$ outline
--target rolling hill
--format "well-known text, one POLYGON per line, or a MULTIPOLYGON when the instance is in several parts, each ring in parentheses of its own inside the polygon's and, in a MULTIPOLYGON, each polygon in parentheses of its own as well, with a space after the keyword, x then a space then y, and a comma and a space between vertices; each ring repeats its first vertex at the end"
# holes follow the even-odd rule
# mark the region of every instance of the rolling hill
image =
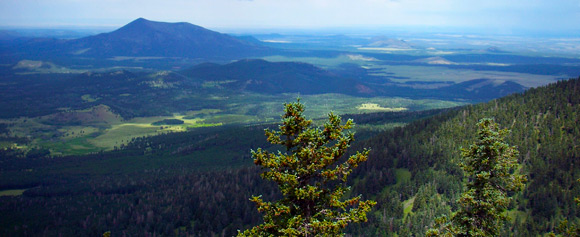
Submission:
POLYGON ((344 78, 310 64, 293 62, 270 62, 258 59, 247 59, 223 65, 213 64, 200 64, 182 72, 182 73, 192 78, 205 81, 219 81, 223 87, 233 90, 240 91, 249 91, 268 94, 289 93, 318 94, 327 93, 358 94, 364 94, 367 92, 359 88, 365 88, 364 84, 351 79, 344 78))
POLYGON ((389 38, 382 36, 377 36, 379 37, 374 37, 370 39, 370 43, 366 45, 366 47, 373 48, 384 48, 403 49, 412 49, 414 48, 410 44, 403 40, 401 40, 389 38))

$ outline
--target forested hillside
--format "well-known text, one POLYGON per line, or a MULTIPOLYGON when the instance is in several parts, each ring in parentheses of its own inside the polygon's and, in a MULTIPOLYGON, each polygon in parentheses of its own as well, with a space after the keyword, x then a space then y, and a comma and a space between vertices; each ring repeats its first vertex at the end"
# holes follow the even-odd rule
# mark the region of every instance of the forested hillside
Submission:
POLYGON ((367 193, 367 198, 374 198, 378 202, 373 221, 353 231, 371 234, 387 234, 393 232, 423 234, 438 216, 455 210, 455 201, 462 192, 462 173, 458 165, 460 147, 466 147, 475 140, 476 129, 475 125, 479 119, 486 117, 494 118, 501 126, 512 130, 507 142, 517 146, 520 152, 521 172, 526 173, 529 180, 524 191, 516 196, 508 214, 512 219, 510 224, 506 224, 503 232, 519 236, 530 236, 552 231, 564 217, 578 224, 579 211, 573 199, 580 194, 580 188, 576 181, 580 176, 579 162, 580 152, 580 79, 573 79, 530 90, 522 94, 516 94, 483 104, 469 106, 424 120, 416 121, 403 128, 397 128, 369 139, 358 146, 374 148, 369 161, 357 170, 360 181, 355 183, 354 188, 355 192, 367 193))
MULTIPOLYGON (((253 203, 248 200, 252 195, 263 195, 264 200, 272 200, 279 195, 273 184, 262 181, 258 175, 259 169, 243 167, 251 164, 249 150, 258 147, 273 150, 280 148, 268 146, 262 131, 265 126, 251 126, 224 130, 211 128, 202 133, 180 133, 137 139, 117 150, 79 157, 40 158, 10 158, 5 152, 0 161, 1 181, 0 189, 23 189, 11 191, 23 193, 19 196, 0 196, 0 236, 35 235, 93 236, 109 231, 114 235, 188 235, 203 236, 220 235, 231 236, 262 221, 253 203)), ((531 236, 551 231, 565 218, 579 224, 579 211, 573 198, 580 195, 580 187, 575 181, 580 175, 579 161, 580 153, 580 79, 573 79, 530 90, 486 103, 448 110, 436 115, 429 112, 401 114, 379 113, 363 118, 359 115, 347 116, 362 124, 376 125, 376 121, 392 122, 431 116, 412 122, 403 128, 395 128, 379 134, 358 134, 369 138, 354 145, 352 151, 371 148, 370 158, 352 173, 352 193, 362 193, 365 199, 374 200, 378 203, 369 215, 369 223, 349 226, 348 233, 372 235, 420 236, 431 226, 435 218, 456 210, 455 200, 462 191, 463 174, 457 163, 460 147, 473 143, 476 132, 475 124, 483 117, 491 117, 503 127, 512 130, 506 142, 519 148, 521 172, 526 173, 529 180, 523 192, 516 195, 508 213, 512 220, 505 225, 504 233, 519 236, 531 236)))

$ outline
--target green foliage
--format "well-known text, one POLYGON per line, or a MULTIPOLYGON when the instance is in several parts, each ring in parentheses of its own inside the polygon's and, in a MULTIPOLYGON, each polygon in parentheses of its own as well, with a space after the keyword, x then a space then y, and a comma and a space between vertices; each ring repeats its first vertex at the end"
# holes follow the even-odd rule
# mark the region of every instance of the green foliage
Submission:
POLYGON ((579 227, 575 224, 570 224, 569 225, 568 220, 563 220, 556 228, 556 232, 561 236, 569 237, 580 236, 580 227, 579 227))
MULTIPOLYGON (((571 223, 566 219, 564 219, 556 228, 556 233, 557 233, 562 236, 570 237, 575 236, 580 236, 580 226, 576 224, 572 223, 571 223)), ((574 200, 576 203, 576 205, 580 205, 580 197, 575 197, 574 200)), ((556 236, 552 233, 550 233, 551 236, 556 236)), ((580 178, 575 181, 580 182, 580 178)))
MULTIPOLYGON (((510 193, 521 191, 527 179, 525 175, 513 173, 518 167, 517 157, 519 153, 515 146, 510 146, 504 142, 504 138, 510 131, 506 129, 499 129, 497 124, 492 119, 484 118, 477 123, 478 131, 478 140, 467 149, 462 149, 462 161, 461 166, 468 178, 467 189, 458 200, 460 208, 451 218, 451 223, 444 225, 444 229, 454 235, 469 236, 498 236, 502 225, 507 218, 504 214, 511 200, 510 193)), ((427 235, 438 235, 438 230, 430 230, 427 235)))
POLYGON ((239 233, 240 236, 300 236, 323 235, 341 235, 343 229, 351 222, 367 222, 366 214, 377 203, 371 200, 363 201, 360 195, 349 199, 343 200, 344 193, 351 189, 345 185, 349 174, 362 162, 366 161, 369 151, 366 149, 351 156, 345 161, 340 160, 354 139, 354 134, 346 131, 354 126, 353 120, 349 120, 342 126, 340 116, 330 113, 323 129, 311 127, 312 121, 306 119, 303 115, 304 107, 299 100, 295 103, 285 104, 285 113, 282 118, 283 125, 279 126, 279 131, 266 130, 267 140, 271 143, 285 146, 286 152, 273 153, 260 149, 252 152, 255 164, 267 170, 260 175, 265 179, 273 181, 277 184, 284 197, 276 202, 264 202, 260 196, 254 196, 251 200, 257 204, 258 210, 264 214, 264 223, 253 228, 239 233), (343 163, 335 165, 338 161, 343 163))

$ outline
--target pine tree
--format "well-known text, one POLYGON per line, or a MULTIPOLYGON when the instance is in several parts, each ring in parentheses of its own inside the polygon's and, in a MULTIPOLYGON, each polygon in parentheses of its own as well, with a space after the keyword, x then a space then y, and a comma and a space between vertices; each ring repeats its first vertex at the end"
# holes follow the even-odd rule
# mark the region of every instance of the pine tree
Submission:
POLYGON ((460 165, 468 178, 467 191, 457 200, 460 208, 451 218, 451 223, 446 223, 445 216, 437 221, 438 229, 432 229, 427 232, 427 236, 498 236, 503 222, 506 219, 505 212, 511 200, 510 193, 521 191, 527 176, 514 173, 518 166, 517 160, 518 152, 515 146, 510 146, 504 142, 504 138, 510 131, 506 129, 499 129, 497 124, 492 119, 484 118, 478 122, 478 140, 467 149, 462 149, 462 161, 460 165))
POLYGON ((285 113, 282 117, 282 123, 279 127, 279 131, 265 130, 269 143, 281 145, 286 148, 286 152, 273 153, 260 149, 252 152, 255 164, 266 170, 261 174, 262 178, 276 182, 283 195, 282 199, 275 202, 264 202, 260 196, 253 196, 251 200, 256 203, 258 210, 264 214, 264 223, 243 232, 239 232, 239 236, 337 236, 342 235, 342 231, 350 222, 367 222, 366 214, 377 203, 371 200, 363 201, 360 195, 343 201, 343 196, 350 188, 345 185, 348 176, 360 163, 366 161, 369 151, 366 149, 351 156, 346 159, 341 159, 354 139, 354 134, 346 131, 354 126, 353 120, 349 120, 342 126, 340 116, 330 113, 323 129, 314 127, 311 120, 307 120, 303 115, 304 107, 299 100, 295 103, 285 104, 285 113))
MULTIPOLYGON (((569 223, 568 219, 563 219, 560 223, 556 228, 556 233, 560 234, 558 236, 564 236, 569 237, 576 236, 580 236, 580 226, 574 223, 569 223)), ((580 197, 575 197, 574 200, 576 204, 576 205, 580 206, 580 197)), ((549 236, 557 236, 553 233, 549 233, 549 236)), ((580 182, 580 178, 575 181, 580 182)))

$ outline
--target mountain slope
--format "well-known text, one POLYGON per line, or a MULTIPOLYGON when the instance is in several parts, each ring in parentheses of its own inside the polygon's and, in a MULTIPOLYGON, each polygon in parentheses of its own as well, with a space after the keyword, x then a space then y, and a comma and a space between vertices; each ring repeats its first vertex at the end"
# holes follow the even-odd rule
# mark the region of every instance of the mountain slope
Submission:
POLYGON ((444 214, 449 216, 462 189, 462 173, 458 165, 460 147, 466 147, 475 140, 476 129, 475 125, 479 119, 486 117, 494 118, 502 128, 510 128, 512 132, 508 139, 508 143, 517 146, 520 153, 521 172, 527 173, 529 180, 525 190, 516 196, 509 212, 513 222, 504 229, 504 235, 533 236, 552 231, 562 218, 566 218, 575 223, 579 222, 580 211, 574 201, 574 197, 580 196, 580 187, 575 181, 580 175, 580 119, 580 78, 561 82, 535 89, 531 89, 522 94, 516 94, 481 104, 469 106, 424 120, 414 122, 403 128, 398 128, 375 137, 354 148, 368 147, 375 148, 368 162, 356 171, 361 181, 353 187, 355 193, 362 192, 375 197, 379 202, 377 209, 381 213, 376 215, 371 224, 357 231, 374 235, 393 231, 422 235, 435 218, 444 214), (406 214, 397 206, 404 203, 411 208, 406 214), (409 172, 408 176, 403 176, 404 172, 409 172), (382 224, 392 222, 392 226, 382 224))
POLYGON ((170 23, 150 21, 142 18, 140 18, 111 33, 101 34, 72 41, 68 43, 77 54, 99 56, 147 56, 170 57, 219 57, 247 55, 264 49, 264 47, 223 34, 216 32, 188 23, 170 23))
MULTIPOLYGON (((189 91, 198 89, 200 84, 192 81, 185 77, 174 72, 162 71, 151 73, 122 71, 107 72, 88 72, 77 74, 43 74, 17 75, 12 78, 12 83, 2 88, 0 95, 0 105, 3 109, 0 113, 0 118, 13 118, 22 116, 31 117, 43 116, 59 112, 65 107, 71 110, 81 110, 90 108, 101 104, 109 106, 114 111, 125 118, 131 118, 137 116, 155 116, 173 113, 177 111, 199 107, 200 101, 189 99, 189 91)), ((37 61, 37 65, 46 66, 55 66, 37 61)))
POLYGON ((451 85, 451 86, 441 88, 439 93, 444 94, 455 96, 462 98, 466 98, 475 100, 482 99, 486 101, 491 99, 503 97, 513 93, 522 92, 525 90, 525 87, 515 82, 511 81, 503 81, 487 79, 476 79, 467 81, 451 85))
POLYGON ((224 65, 210 64, 204 64, 196 66, 182 72, 184 74, 196 79, 204 81, 221 81, 223 87, 240 91, 248 91, 271 94, 284 93, 301 93, 308 94, 331 93, 356 94, 365 94, 364 85, 354 80, 344 78, 317 67, 310 64, 293 62, 269 62, 264 60, 252 59, 247 60, 242 60, 232 63, 224 65))
POLYGON ((33 53, 43 54, 74 55, 80 56, 103 57, 127 56, 134 57, 174 57, 203 58, 230 58, 243 57, 262 54, 268 50, 266 47, 221 33, 209 30, 199 26, 184 22, 176 23, 157 22, 140 18, 112 32, 71 40, 34 40, 21 45, 21 49, 33 53))

